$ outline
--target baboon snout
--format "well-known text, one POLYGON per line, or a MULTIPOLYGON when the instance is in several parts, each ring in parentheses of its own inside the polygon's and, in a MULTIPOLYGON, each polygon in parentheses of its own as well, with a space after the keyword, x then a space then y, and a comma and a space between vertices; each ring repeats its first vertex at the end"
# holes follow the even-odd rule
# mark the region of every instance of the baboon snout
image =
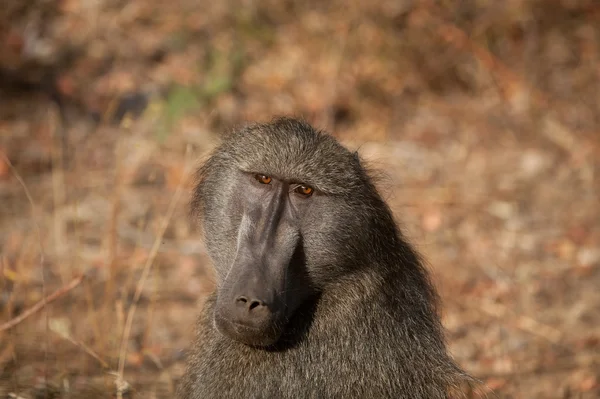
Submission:
POLYGON ((291 298, 287 293, 294 284, 304 265, 299 228, 288 197, 288 184, 276 183, 264 178, 276 187, 269 191, 270 197, 263 196, 259 202, 254 198, 245 198, 242 220, 238 229, 235 257, 222 282, 218 294, 215 312, 215 322, 219 331, 230 338, 254 346, 272 346, 282 334, 289 316, 303 297, 301 290, 294 290, 295 295, 291 298))
POLYGON ((284 318, 285 304, 285 298, 277 293, 283 292, 284 282, 283 275, 276 273, 268 273, 264 267, 264 263, 260 262, 261 267, 254 262, 242 262, 234 265, 234 269, 229 276, 233 281, 222 289, 218 298, 215 313, 215 319, 216 325, 221 332, 233 339, 254 346, 267 346, 273 344, 279 337, 281 333, 281 323, 284 318))
POLYGON ((219 303, 215 315, 215 321, 217 326, 221 332, 233 339, 250 345, 259 346, 267 346, 272 344, 278 339, 281 332, 279 328, 282 311, 283 306, 278 305, 278 300, 271 295, 266 294, 260 295, 252 294, 247 290, 237 291, 245 294, 235 294, 228 297, 230 298, 219 303))
POLYGON ((237 280, 226 295, 223 305, 225 314, 232 322, 257 329, 263 329, 272 324, 278 313, 285 307, 282 302, 284 298, 276 294, 282 291, 285 283, 283 274, 273 272, 264 266, 255 266, 252 262, 248 264, 244 263, 237 265, 242 271, 237 280))

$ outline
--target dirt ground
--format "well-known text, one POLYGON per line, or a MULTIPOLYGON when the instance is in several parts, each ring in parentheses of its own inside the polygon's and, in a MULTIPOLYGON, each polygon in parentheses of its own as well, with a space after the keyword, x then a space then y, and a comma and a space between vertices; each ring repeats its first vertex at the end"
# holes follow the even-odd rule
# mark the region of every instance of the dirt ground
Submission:
POLYGON ((599 398, 600 390, 600 5, 593 0, 433 1, 297 1, 87 0, 35 1, 3 0, 0 22, 0 398, 112 397, 117 382, 128 392, 125 397, 172 398, 203 297, 214 285, 211 267, 196 224, 187 216, 193 170, 226 130, 246 121, 267 120, 276 115, 300 115, 359 152, 384 178, 379 185, 407 235, 425 257, 441 294, 450 350, 459 363, 501 398, 599 398))

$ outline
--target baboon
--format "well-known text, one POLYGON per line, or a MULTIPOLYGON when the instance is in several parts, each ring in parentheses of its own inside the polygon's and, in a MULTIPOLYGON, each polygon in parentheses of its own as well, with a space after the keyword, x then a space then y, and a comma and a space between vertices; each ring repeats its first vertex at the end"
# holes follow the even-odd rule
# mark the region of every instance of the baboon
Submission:
POLYGON ((437 311, 437 296, 418 255, 402 236, 387 205, 378 193, 358 155, 346 149, 331 136, 316 130, 305 122, 290 118, 278 118, 269 123, 250 125, 230 133, 199 170, 199 180, 191 203, 203 227, 207 250, 216 270, 218 288, 207 300, 198 323, 197 337, 189 355, 187 370, 179 386, 178 394, 181 399, 231 398, 444 398, 470 377, 457 366, 447 352, 437 311))

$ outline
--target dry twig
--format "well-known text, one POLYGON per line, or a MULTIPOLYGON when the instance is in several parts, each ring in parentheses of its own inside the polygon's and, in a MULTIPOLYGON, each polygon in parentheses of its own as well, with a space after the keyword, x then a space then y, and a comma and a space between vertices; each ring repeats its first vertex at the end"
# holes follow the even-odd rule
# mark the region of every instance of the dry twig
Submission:
POLYGON ((15 326, 27 318, 40 310, 50 303, 62 296, 76 287, 81 283, 84 277, 85 276, 81 275, 73 280, 65 286, 57 290, 53 293, 46 297, 41 300, 32 307, 25 311, 20 315, 5 323, 0 326, 0 332, 7 330, 15 326))
POLYGON ((103 368, 108 369, 110 368, 109 364, 105 361, 95 352, 90 348, 82 342, 76 340, 68 335, 51 328, 51 331, 58 335, 62 338, 66 340, 85 351, 86 353, 95 359, 101 364, 103 368))

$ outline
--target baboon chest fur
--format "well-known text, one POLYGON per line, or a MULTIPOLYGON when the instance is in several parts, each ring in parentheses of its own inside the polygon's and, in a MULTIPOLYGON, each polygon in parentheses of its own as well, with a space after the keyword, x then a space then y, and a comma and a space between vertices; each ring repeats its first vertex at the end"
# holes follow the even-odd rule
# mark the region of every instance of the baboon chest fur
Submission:
POLYGON ((197 326, 197 335, 190 351, 187 370, 179 386, 178 395, 182 399, 225 398, 443 398, 470 378, 448 356, 437 310, 437 296, 419 256, 401 234, 386 203, 382 200, 357 154, 346 149, 332 137, 297 119, 280 118, 268 123, 248 125, 229 134, 200 168, 191 207, 203 227, 207 249, 216 271, 217 286, 204 305, 197 326))

